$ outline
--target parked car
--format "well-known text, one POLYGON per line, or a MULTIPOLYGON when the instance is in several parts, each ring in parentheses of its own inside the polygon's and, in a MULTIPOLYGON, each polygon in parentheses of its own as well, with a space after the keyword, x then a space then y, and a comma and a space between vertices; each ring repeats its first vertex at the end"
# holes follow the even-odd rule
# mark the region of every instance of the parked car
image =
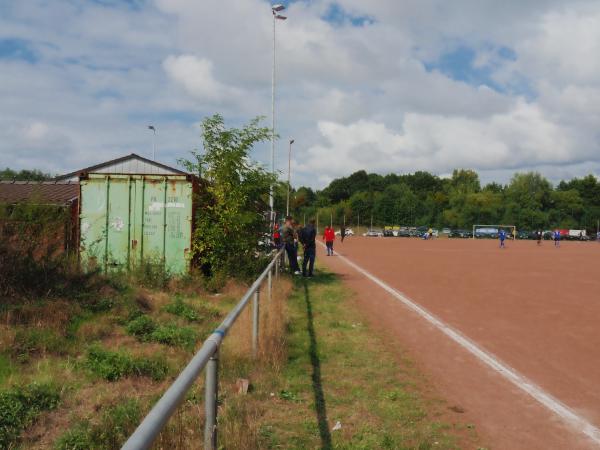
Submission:
POLYGON ((442 234, 449 235, 451 233, 451 229, 449 228, 443 228, 442 230, 442 234))
MULTIPOLYGON (((346 237, 350 236, 354 236, 354 233, 352 229, 350 228, 346 228, 346 237)), ((336 236, 341 236, 341 231, 339 230, 338 229, 335 233, 336 236)))
POLYGON ((455 230, 451 230, 448 236, 450 238, 471 238, 472 236, 472 232, 468 230, 460 229, 453 229, 455 230))
POLYGON ((497 239, 499 234, 499 232, 498 228, 492 227, 483 227, 479 228, 475 228, 475 238, 486 238, 497 239))
POLYGON ((535 234, 535 232, 525 231, 526 230, 521 230, 517 232, 516 238, 521 240, 536 239, 535 234))
POLYGON ((401 237, 411 237, 410 232, 408 228, 403 228, 398 231, 398 236, 401 237))
POLYGON ((392 237, 394 236, 393 231, 394 230, 390 227, 385 227, 383 231, 383 236, 386 237, 392 237))
POLYGON ((363 236, 370 237, 383 237, 383 233, 381 230, 375 229, 371 229, 364 233, 363 236))

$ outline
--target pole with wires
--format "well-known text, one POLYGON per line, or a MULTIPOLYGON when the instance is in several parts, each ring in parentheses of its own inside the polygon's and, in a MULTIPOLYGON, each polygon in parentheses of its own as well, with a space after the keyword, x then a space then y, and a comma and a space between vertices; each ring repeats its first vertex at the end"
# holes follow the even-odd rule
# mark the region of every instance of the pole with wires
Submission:
MULTIPOLYGON (((288 18, 278 13, 286 8, 281 4, 276 4, 272 6, 273 23, 272 56, 272 100, 271 104, 272 110, 271 150, 271 172, 274 177, 275 174, 275 106, 276 69, 276 20, 285 20, 288 18)), ((270 216, 271 229, 273 228, 275 220, 274 203, 274 184, 271 182, 269 196, 270 216)))

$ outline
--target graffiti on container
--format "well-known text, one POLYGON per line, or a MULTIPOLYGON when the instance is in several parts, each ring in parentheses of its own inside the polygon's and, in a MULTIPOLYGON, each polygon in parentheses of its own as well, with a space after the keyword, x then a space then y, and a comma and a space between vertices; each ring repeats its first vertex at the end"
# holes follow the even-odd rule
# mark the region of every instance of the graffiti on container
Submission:
POLYGON ((116 217, 110 224, 110 225, 114 230, 119 232, 123 230, 124 226, 124 221, 122 218, 118 217, 116 217))
POLYGON ((179 239, 183 238, 183 233, 181 229, 181 218, 180 214, 176 212, 168 213, 168 226, 169 234, 171 238, 179 239))

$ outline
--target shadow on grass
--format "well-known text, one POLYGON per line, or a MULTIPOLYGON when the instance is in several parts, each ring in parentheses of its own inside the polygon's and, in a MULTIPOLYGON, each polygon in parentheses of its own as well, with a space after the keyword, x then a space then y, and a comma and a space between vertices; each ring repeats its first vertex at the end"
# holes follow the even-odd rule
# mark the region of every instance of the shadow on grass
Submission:
MULTIPOLYGON (((310 361, 313 369, 311 378, 315 399, 315 406, 317 417, 318 428, 322 444, 321 448, 327 450, 332 449, 332 444, 327 417, 326 407, 326 403, 322 385, 320 360, 318 353, 318 347, 313 319, 312 303, 306 279, 303 284, 307 316, 307 329, 310 341, 309 350, 310 361)), ((321 274, 313 279, 317 282, 332 282, 334 278, 333 274, 321 274)))

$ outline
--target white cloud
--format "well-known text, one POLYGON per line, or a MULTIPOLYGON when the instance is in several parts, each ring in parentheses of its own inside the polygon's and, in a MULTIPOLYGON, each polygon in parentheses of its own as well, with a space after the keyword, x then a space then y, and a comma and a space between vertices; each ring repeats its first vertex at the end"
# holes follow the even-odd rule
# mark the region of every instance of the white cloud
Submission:
MULTIPOLYGON (((335 2, 353 16, 369 16, 375 20, 357 28, 347 21, 333 24, 323 19, 334 0, 318 0, 292 3, 287 12, 289 20, 277 23, 277 130, 283 141, 277 145, 279 166, 284 167, 286 136, 295 137, 295 182, 321 186, 332 178, 363 168, 380 172, 426 170, 447 174, 455 167, 471 167, 504 181, 515 169, 543 169, 550 177, 580 175, 600 167, 600 77, 600 0, 542 0, 501 2, 422 0, 339 0, 335 2), (486 71, 503 90, 453 79, 443 71, 425 69, 441 55, 462 46, 475 52, 474 68, 486 71), (514 58, 503 58, 497 53, 500 48, 514 51, 514 58)), ((28 42, 40 59, 34 63, 0 58, 0 166, 35 167, 51 171, 65 171, 133 151, 144 154, 152 147, 146 126, 152 122, 158 129, 159 157, 169 164, 199 145, 197 122, 204 116, 220 111, 234 126, 260 114, 270 118, 272 18, 268 2, 260 0, 154 0, 137 8, 105 7, 92 3, 29 1, 0 6, 0 38, 18 38, 28 42)), ((269 151, 267 145, 258 147, 256 157, 266 162, 269 151)))
POLYGON ((213 74, 213 63, 205 58, 198 58, 192 55, 181 55, 179 56, 170 56, 166 58, 163 64, 165 70, 170 77, 176 82, 182 85, 188 93, 198 98, 198 99, 215 101, 237 94, 235 89, 228 87, 216 80, 213 74))

